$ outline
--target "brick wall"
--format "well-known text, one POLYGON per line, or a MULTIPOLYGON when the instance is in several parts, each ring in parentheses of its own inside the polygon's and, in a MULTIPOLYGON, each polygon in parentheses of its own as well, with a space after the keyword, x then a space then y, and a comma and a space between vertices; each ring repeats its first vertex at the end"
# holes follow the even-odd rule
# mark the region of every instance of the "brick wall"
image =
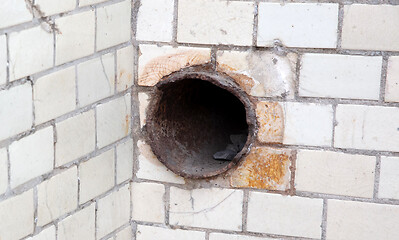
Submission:
POLYGON ((392 0, 326 0, 320 1, 234 0, 3 0, 0 9, 0 240, 7 240, 100 240, 193 239, 198 240, 329 239, 399 239, 399 90, 399 2, 392 0), (255 80, 253 85, 241 85, 245 91, 257 99, 256 109, 259 127, 256 145, 238 168, 217 178, 206 180, 189 180, 176 175, 159 162, 145 141, 145 115, 150 93, 158 80, 152 73, 167 74, 184 66, 191 61, 197 64, 208 63, 229 74, 243 74, 255 80), (251 186, 238 177, 250 161, 268 161, 272 154, 286 157, 280 169, 282 179, 251 186), (173 54, 185 55, 169 69, 148 69, 151 61, 173 54), (269 111, 281 112, 285 121, 270 121, 269 111), (283 124, 283 128, 273 135, 269 130, 273 124, 283 124))

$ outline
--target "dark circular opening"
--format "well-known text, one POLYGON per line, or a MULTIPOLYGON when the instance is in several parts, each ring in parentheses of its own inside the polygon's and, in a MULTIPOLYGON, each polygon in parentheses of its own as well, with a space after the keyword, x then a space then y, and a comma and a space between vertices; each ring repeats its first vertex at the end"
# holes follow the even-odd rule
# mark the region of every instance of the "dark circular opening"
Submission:
POLYGON ((150 144, 156 156, 172 171, 182 176, 192 178, 201 178, 213 176, 221 173, 235 165, 246 151, 249 144, 248 138, 253 131, 252 124, 248 124, 247 111, 251 110, 249 99, 244 99, 246 95, 230 80, 219 76, 211 77, 205 74, 177 74, 177 76, 170 76, 158 84, 156 93, 152 100, 147 120, 147 130, 149 134, 150 144))

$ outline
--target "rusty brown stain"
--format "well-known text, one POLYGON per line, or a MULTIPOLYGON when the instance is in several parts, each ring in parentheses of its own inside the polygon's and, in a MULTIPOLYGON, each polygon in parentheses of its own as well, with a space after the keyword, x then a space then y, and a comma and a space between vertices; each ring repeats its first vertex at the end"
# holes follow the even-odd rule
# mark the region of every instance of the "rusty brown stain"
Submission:
POLYGON ((119 78, 120 80, 125 73, 125 71, 123 68, 122 70, 120 70, 119 74, 119 78))
POLYGON ((129 115, 126 115, 125 118, 125 134, 126 136, 129 132, 129 128, 130 124, 129 125, 130 122, 129 115))
POLYGON ((168 75, 185 67, 203 64, 210 62, 210 55, 204 51, 194 50, 188 50, 177 53, 161 56, 153 59, 145 65, 142 72, 139 77, 138 81, 139 85, 146 86, 153 86, 159 82, 163 77, 168 75))
POLYGON ((244 159, 242 164, 231 174, 231 185, 234 187, 245 187, 261 189, 276 190, 285 190, 289 189, 290 179, 290 155, 289 151, 268 148, 264 147, 258 147, 253 149, 249 155, 244 159))
POLYGON ((235 72, 238 70, 226 64, 224 64, 218 63, 217 70, 223 72, 228 75, 235 80, 235 81, 247 94, 251 95, 251 92, 253 88, 255 85, 255 81, 250 77, 244 74, 239 73, 235 72))
POLYGON ((257 102, 256 113, 259 128, 258 131, 258 140, 263 143, 282 143, 284 134, 284 117, 283 110, 280 104, 276 102, 257 102))

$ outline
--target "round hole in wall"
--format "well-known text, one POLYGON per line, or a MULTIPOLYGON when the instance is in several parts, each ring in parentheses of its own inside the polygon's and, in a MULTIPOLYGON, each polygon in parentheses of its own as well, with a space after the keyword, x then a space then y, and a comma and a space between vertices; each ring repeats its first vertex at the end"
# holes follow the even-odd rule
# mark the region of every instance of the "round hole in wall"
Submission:
POLYGON ((188 178, 204 178, 214 176, 226 171, 238 163, 242 156, 247 153, 254 137, 256 120, 254 111, 250 100, 244 91, 229 77, 216 72, 183 70, 165 77, 158 83, 147 112, 147 122, 146 127, 149 139, 149 143, 154 153, 164 165, 178 175, 188 178))

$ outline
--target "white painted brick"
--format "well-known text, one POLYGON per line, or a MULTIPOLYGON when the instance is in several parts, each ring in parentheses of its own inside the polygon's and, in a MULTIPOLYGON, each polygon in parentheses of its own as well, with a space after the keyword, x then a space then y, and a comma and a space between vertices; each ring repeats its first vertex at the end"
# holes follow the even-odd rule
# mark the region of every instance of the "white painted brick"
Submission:
POLYGON ((54 161, 54 150, 53 129, 51 126, 44 129, 39 130, 33 134, 12 143, 9 148, 10 166, 10 183, 12 188, 16 187, 34 178, 42 175, 52 170, 54 161))
POLYGON ((125 224, 129 222, 130 214, 130 193, 128 185, 126 186, 111 194, 103 198, 98 201, 97 220, 97 238, 99 239, 110 233, 125 224))
POLYGON ((29 11, 24 0, 2 0, 2 6, 0 9, 0 28, 3 28, 15 25, 26 22, 32 20, 32 15, 29 11))
POLYGON ((298 197, 284 196, 273 194, 250 192, 248 207, 248 214, 247 227, 248 231, 293 236, 321 239, 321 228, 323 205, 323 200, 298 197))
POLYGON ((140 221, 149 222, 164 223, 165 219, 165 210, 164 199, 165 189, 164 185, 160 184, 152 183, 132 183, 131 192, 132 190, 132 216, 133 220, 140 221))
POLYGON ((327 231, 326 240, 344 240, 348 239, 355 240, 395 239, 399 239, 399 228, 396 226, 399 221, 399 206, 386 205, 371 203, 334 200, 328 200, 327 209, 328 209, 327 218, 327 231))
POLYGON ((143 92, 139 92, 138 94, 139 104, 139 109, 140 123, 140 127, 143 128, 143 127, 146 123, 146 112, 149 102, 149 96, 148 94, 143 92))
POLYGON ((129 140, 117 146, 116 150, 117 152, 117 184, 122 183, 122 182, 132 178, 133 166, 133 141, 134 140, 130 139, 129 140))
POLYGON ((18 32, 11 33, 9 39, 10 68, 10 81, 12 81, 49 68, 53 66, 53 57, 54 53, 53 44, 53 34, 45 31, 41 26, 39 26, 18 32))
POLYGON ((184 184, 185 182, 184 178, 178 176, 165 167, 161 162, 159 162, 157 158, 153 153, 149 145, 147 145, 143 140, 139 140, 137 144, 139 151, 138 162, 139 160, 139 168, 136 174, 137 177, 141 179, 145 179, 159 181, 174 183, 179 184, 184 184))
POLYGON ((126 136, 130 133, 131 104, 131 98, 130 94, 126 94, 126 95, 117 99, 112 100, 108 102, 97 106, 97 144, 99 148, 101 148, 122 138, 126 136))
POLYGON ((399 157, 381 157, 381 161, 380 176, 379 184, 378 197, 381 198, 399 199, 399 157))
POLYGON ((239 190, 213 188, 209 189, 202 189, 186 190, 174 187, 171 187, 170 192, 170 204, 169 221, 171 225, 176 225, 196 227, 228 230, 241 231, 242 227, 242 214, 243 192, 239 190))
MULTIPOLYGON (((209 240, 271 240, 273 239, 272 238, 265 238, 250 236, 238 235, 219 233, 210 233, 209 238, 209 240)), ((274 240, 276 240, 277 239, 273 238, 274 240)))
POLYGON ((2 125, 8 127, 0 127, 0 140, 2 140, 27 130, 31 128, 33 119, 32 100, 32 89, 30 84, 27 83, 22 85, 11 88, 7 90, 0 91, 0 121, 2 125))
POLYGON ((75 116, 56 124, 57 137, 56 148, 56 166, 60 166, 65 164, 76 159, 85 155, 91 152, 95 149, 95 124, 94 111, 92 110, 75 116))
POLYGON ((53 15, 58 13, 67 12, 76 8, 76 0, 35 0, 35 5, 39 7, 39 8, 45 15, 46 16, 53 15))
POLYGON ((0 203, 0 217, 1 221, 0 228, 0 238, 6 240, 17 240, 29 234, 33 233, 34 227, 34 212, 33 193, 33 189, 16 196, 8 199, 0 203))
POLYGON ((177 38, 178 42, 184 42, 208 44, 229 44, 249 46, 252 45, 252 38, 254 11, 254 4, 250 2, 242 2, 219 0, 180 0, 178 6, 178 23, 177 38))
POLYGON ((7 73, 7 51, 6 36, 4 35, 0 35, 0 85, 2 85, 6 83, 7 73))
POLYGON ((103 7, 97 9, 97 50, 101 50, 110 47, 129 41, 131 33, 131 8, 132 8, 130 0, 126 0, 126 1, 103 7))
POLYGON ((117 91, 123 91, 127 89, 133 85, 134 63, 134 58, 133 60, 134 55, 134 51, 132 45, 128 45, 130 46, 117 50, 117 76, 116 83, 117 91))
POLYGON ((8 159, 7 152, 6 148, 1 148, 0 151, 0 195, 6 192, 8 184, 8 159))
POLYGON ((172 229, 157 227, 139 225, 137 226, 136 239, 139 240, 147 240, 151 239, 162 240, 171 240, 169 239, 178 240, 188 240, 186 239, 195 240, 205 240, 205 232, 186 230, 172 229))
POLYGON ((116 234, 115 239, 116 240, 131 240, 133 239, 132 234, 132 230, 131 226, 129 226, 125 228, 116 234))
POLYGON ((37 213, 38 222, 37 220, 38 225, 42 226, 73 210, 77 208, 78 200, 78 188, 77 167, 75 166, 59 174, 40 184, 37 189, 38 193, 38 215, 37 213))
POLYGON ((180 46, 176 48, 169 46, 161 46, 161 47, 154 45, 141 44, 139 48, 138 84, 142 86, 153 86, 159 82, 161 78, 183 68, 195 65, 199 65, 209 63, 211 62, 210 49, 208 48, 197 48, 180 46), (166 60, 168 64, 164 64, 166 60))
POLYGON ((338 124, 335 128, 335 133, 334 146, 341 148, 349 148, 373 150, 394 151, 399 151, 399 122, 399 108, 389 107, 368 106, 354 105, 338 105, 336 112, 336 120, 338 124))
POLYGON ((84 203, 93 198, 105 192, 110 189, 114 186, 114 177, 115 169, 114 150, 112 149, 83 163, 79 167, 80 191, 80 199, 79 203, 84 203))
POLYGON ((66 218, 58 223, 58 240, 95 240, 95 204, 91 204, 91 205, 66 218))
POLYGON ((341 195, 360 197, 372 198, 374 189, 374 175, 376 160, 376 158, 372 156, 346 154, 337 152, 323 151, 300 150, 297 155, 296 166, 296 174, 295 178, 296 188, 297 191, 305 191, 341 195))
POLYGON ((283 108, 285 112, 285 121, 284 138, 283 143, 286 144, 302 145, 323 146, 330 146, 332 139, 333 117, 333 110, 331 105, 322 105, 310 103, 283 103, 283 108))
POLYGON ((59 30, 63 34, 56 34, 56 58, 55 60, 57 65, 77 59, 91 54, 94 52, 95 34, 95 17, 94 10, 88 11, 69 16, 64 17, 56 19, 55 23, 59 30))
POLYGON ((374 50, 399 51, 399 6, 387 5, 350 4, 352 5, 344 5, 344 13, 342 35, 342 48, 351 49, 374 50))
POLYGON ((338 14, 338 4, 302 3, 273 3, 261 2, 259 5, 258 30, 257 45, 262 46, 273 46, 274 39, 280 40, 283 45, 291 47, 318 48, 336 48, 337 40, 338 14))
POLYGON ((39 124, 55 118, 75 109, 76 105, 75 80, 75 67, 71 67, 66 69, 47 75, 38 79, 35 83, 33 88, 34 92, 35 118, 35 123, 39 124))
POLYGON ((172 0, 155 0, 151 1, 145 1, 141 3, 138 14, 137 30, 137 34, 136 39, 144 41, 152 41, 169 42, 172 40, 173 28, 174 1, 172 0), (155 18, 152 16, 158 16, 155 18))
POLYGON ((43 230, 38 234, 34 236, 27 239, 28 240, 56 240, 56 230, 54 225, 51 225, 51 226, 43 230))
POLYGON ((94 59, 82 63, 77 66, 77 73, 78 97, 80 106, 84 106, 92 103, 112 95, 114 92, 115 75, 114 62, 114 53, 109 53, 94 59))
POLYGON ((385 93, 385 101, 390 102, 399 102, 399 56, 393 56, 389 58, 388 62, 387 75, 385 93))
POLYGON ((299 95, 303 96, 312 97, 345 98, 364 99, 379 100, 382 63, 382 57, 362 56, 356 56, 329 54, 303 54, 299 82, 299 95))
POLYGON ((79 0, 79 6, 84 6, 91 5, 107 1, 108 0, 79 0))

